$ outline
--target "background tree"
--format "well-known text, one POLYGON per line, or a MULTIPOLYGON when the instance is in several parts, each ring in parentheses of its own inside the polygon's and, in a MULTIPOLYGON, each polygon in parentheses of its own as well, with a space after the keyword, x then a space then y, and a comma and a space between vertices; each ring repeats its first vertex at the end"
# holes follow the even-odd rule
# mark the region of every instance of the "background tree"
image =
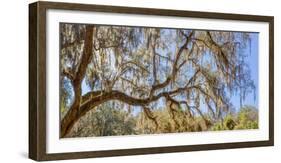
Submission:
POLYGON ((153 122, 157 132, 159 125, 159 117, 154 113, 161 105, 165 104, 171 118, 176 125, 180 125, 176 119, 183 110, 189 118, 195 115, 200 115, 207 126, 208 121, 202 112, 202 105, 205 105, 213 120, 221 118, 223 114, 229 112, 233 107, 228 97, 239 89, 245 88, 240 95, 244 97, 255 87, 248 87, 253 81, 251 80, 247 65, 240 60, 241 49, 245 49, 250 38, 249 33, 175 29, 149 28, 71 24, 61 24, 60 29, 61 81, 65 80, 72 86, 68 89, 61 85, 62 90, 68 90, 68 95, 69 107, 65 110, 65 115, 61 116, 61 137, 67 137, 76 122, 89 111, 98 109, 98 106, 110 101, 115 100, 123 103, 128 110, 137 107, 142 108, 143 115, 148 119, 153 122), (87 92, 82 93, 82 86, 84 82, 89 89, 87 92))
POLYGON ((124 110, 122 110, 118 104, 113 101, 111 102, 105 103, 98 106, 96 110, 92 110, 90 111, 84 116, 79 119, 79 123, 77 123, 73 126, 72 133, 71 131, 69 137, 79 137, 102 136, 124 135, 128 135, 135 134, 135 129, 136 121, 132 115, 128 115, 124 110))
POLYGON ((229 114, 225 117, 223 121, 217 122, 212 128, 212 130, 225 130, 244 129, 258 129, 258 111, 256 107, 245 105, 247 106, 242 107, 237 114, 229 114))
POLYGON ((144 113, 140 114, 136 117, 136 129, 137 134, 150 134, 161 133, 190 132, 205 131, 209 130, 211 126, 211 122, 207 119, 204 120, 202 117, 198 116, 188 116, 189 112, 188 114, 185 110, 180 110, 175 113, 175 118, 171 120, 171 116, 167 108, 163 108, 157 110, 153 112, 156 117, 157 115, 157 118, 158 128, 156 129, 154 124, 144 113))

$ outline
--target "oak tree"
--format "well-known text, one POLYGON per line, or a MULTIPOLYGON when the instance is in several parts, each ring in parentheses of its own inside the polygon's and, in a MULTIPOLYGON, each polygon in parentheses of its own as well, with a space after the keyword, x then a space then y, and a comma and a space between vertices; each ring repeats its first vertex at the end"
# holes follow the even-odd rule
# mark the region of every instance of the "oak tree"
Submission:
POLYGON ((254 87, 247 65, 241 57, 250 41, 249 33, 237 32, 198 30, 154 28, 75 24, 61 23, 60 28, 60 61, 61 103, 66 103, 61 119, 61 137, 67 137, 76 122, 88 112, 109 101, 117 101, 129 106, 139 107, 147 118, 155 124, 155 130, 157 130, 159 120, 153 111, 163 104, 177 126, 176 117, 180 110, 184 110, 185 116, 190 117, 198 114, 204 119, 205 123, 209 123, 202 112, 202 104, 206 107, 213 120, 218 119, 225 113, 233 108, 229 98, 234 92, 241 91, 241 101, 254 87), (84 91, 83 85, 87 86, 88 91, 84 91))

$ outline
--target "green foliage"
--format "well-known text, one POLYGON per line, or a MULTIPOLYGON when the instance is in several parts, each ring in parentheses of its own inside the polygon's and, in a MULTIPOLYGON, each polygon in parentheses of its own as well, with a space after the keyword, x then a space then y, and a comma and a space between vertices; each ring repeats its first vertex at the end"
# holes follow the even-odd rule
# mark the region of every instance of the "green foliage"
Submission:
POLYGON ((200 116, 189 116, 188 111, 179 109, 174 114, 174 119, 170 111, 164 108, 153 111, 153 114, 156 116, 158 124, 158 128, 156 128, 155 123, 144 114, 144 112, 140 112, 135 116, 120 108, 124 108, 124 106, 119 106, 118 103, 106 103, 89 112, 76 123, 71 132, 70 137, 79 137, 102 136, 127 135, 153 134, 162 133, 175 133, 186 132, 215 131, 228 130, 251 129, 258 129, 258 110, 251 106, 245 106, 236 114, 229 114, 225 116, 222 120, 212 124, 210 119, 204 119, 200 116))
POLYGON ((223 121, 215 123, 213 127, 212 126, 212 130, 216 131, 223 130, 233 130, 237 124, 236 123, 234 119, 234 116, 229 114, 229 115, 226 116, 223 121))
POLYGON ((239 124, 236 127, 236 129, 257 129, 258 127, 258 110, 255 108, 251 106, 246 106, 242 108, 238 114, 238 120, 239 124))
POLYGON ((245 107, 241 108, 239 112, 235 115, 230 114, 226 116, 223 120, 216 123, 214 125, 212 128, 212 130, 216 131, 221 130, 229 130, 248 129, 258 129, 258 110, 255 108, 251 106, 243 106, 245 107))
POLYGON ((113 107, 114 104, 110 103, 106 103, 89 112, 77 122, 75 126, 73 128, 70 137, 78 137, 99 136, 103 136, 124 135, 128 135, 135 134, 134 127, 136 124, 134 117, 123 110, 118 108, 119 107, 113 107))
POLYGON ((142 113, 137 117, 137 123, 136 128, 137 134, 145 134, 166 133, 170 133, 189 132, 193 132, 204 131, 208 130, 209 126, 211 125, 210 121, 205 119, 205 121, 202 117, 198 116, 193 116, 189 115, 188 111, 180 109, 172 113, 166 108, 161 108, 163 109, 156 110, 153 112, 157 119, 158 124, 158 128, 156 130, 154 122, 150 120, 142 113))

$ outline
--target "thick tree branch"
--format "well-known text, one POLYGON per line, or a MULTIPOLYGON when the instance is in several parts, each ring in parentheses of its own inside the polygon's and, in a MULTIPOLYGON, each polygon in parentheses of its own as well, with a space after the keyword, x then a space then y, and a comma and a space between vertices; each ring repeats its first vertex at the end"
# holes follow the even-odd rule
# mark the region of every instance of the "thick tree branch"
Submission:
POLYGON ((84 95, 82 98, 83 99, 81 103, 78 115, 75 117, 75 121, 76 121, 81 117, 84 115, 93 108, 103 103, 107 102, 111 100, 116 100, 135 106, 146 106, 150 104, 150 103, 158 100, 162 97, 168 98, 170 101, 170 95, 173 95, 175 93, 195 88, 195 86, 189 86, 191 87, 179 88, 173 91, 163 92, 162 92, 155 96, 141 99, 142 98, 138 98, 132 97, 122 92, 115 90, 109 91, 111 92, 100 91, 96 91, 90 92, 84 95))
POLYGON ((84 46, 83 55, 76 74, 74 78, 72 84, 73 82, 74 94, 75 94, 73 103, 69 110, 63 119, 61 123, 61 137, 64 137, 70 130, 79 116, 79 110, 81 99, 81 92, 82 94, 81 85, 82 81, 86 72, 86 69, 92 57, 93 41, 93 26, 90 25, 86 27, 85 44, 84 46))

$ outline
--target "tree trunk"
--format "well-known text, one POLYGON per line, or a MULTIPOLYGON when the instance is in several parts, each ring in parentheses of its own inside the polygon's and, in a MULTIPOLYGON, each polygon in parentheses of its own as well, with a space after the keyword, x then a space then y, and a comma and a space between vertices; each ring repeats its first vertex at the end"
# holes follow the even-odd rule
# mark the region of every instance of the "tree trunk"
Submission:
POLYGON ((79 65, 78 69, 72 82, 74 90, 74 101, 72 105, 67 113, 63 119, 61 123, 61 133, 60 137, 64 137, 68 134, 75 123, 78 119, 79 114, 79 110, 81 103, 82 100, 81 95, 82 91, 81 90, 81 84, 86 72, 87 67, 90 62, 92 58, 93 42, 93 26, 87 26, 86 28, 86 32, 84 44, 83 54, 81 58, 81 61, 79 65))

